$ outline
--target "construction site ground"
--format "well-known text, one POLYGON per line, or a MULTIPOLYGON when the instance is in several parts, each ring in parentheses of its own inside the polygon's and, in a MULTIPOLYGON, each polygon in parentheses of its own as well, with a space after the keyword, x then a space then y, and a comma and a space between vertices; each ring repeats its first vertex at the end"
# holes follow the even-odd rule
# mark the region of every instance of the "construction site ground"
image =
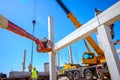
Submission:
MULTIPOLYGON (((59 80, 70 80, 66 77, 61 77, 59 78, 57 79, 59 80)), ((84 78, 80 79, 73 79, 76 80, 87 80, 84 78)), ((95 80, 102 80, 100 79, 92 79, 95 80)), ((108 79, 103 79, 106 80, 110 80, 108 79)))

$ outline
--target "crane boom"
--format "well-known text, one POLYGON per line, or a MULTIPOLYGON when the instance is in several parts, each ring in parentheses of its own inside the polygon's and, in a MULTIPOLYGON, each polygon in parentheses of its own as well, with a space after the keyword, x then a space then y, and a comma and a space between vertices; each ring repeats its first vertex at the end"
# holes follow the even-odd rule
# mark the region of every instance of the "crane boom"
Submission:
POLYGON ((37 51, 40 52, 48 52, 52 51, 52 48, 46 48, 45 46, 40 39, 37 38, 26 31, 15 24, 10 21, 6 18, 4 16, 0 15, 0 28, 4 28, 19 35, 27 38, 31 40, 36 42, 37 47, 37 51))
POLYGON ((13 23, 9 21, 8 22, 8 27, 6 29, 13 32, 17 34, 25 37, 33 41, 36 41, 37 38, 34 36, 30 34, 23 29, 13 23))
MULTIPOLYGON (((77 28, 81 27, 83 25, 81 24, 80 24, 78 20, 76 18, 70 11, 63 3, 62 0, 56 0, 57 2, 61 7, 67 15, 68 17, 71 21, 76 27, 77 28)), ((92 38, 91 36, 88 36, 85 38, 94 50, 97 54, 98 56, 98 58, 103 59, 105 59, 104 52, 103 51, 92 38)))

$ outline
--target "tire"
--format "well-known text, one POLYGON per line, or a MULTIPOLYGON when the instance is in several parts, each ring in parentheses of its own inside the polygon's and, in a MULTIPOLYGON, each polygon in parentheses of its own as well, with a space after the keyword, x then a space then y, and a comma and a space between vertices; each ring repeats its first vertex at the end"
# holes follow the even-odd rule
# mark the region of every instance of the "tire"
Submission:
POLYGON ((104 75, 101 69, 99 69, 98 78, 99 79, 104 80, 104 75))
POLYGON ((80 78, 80 74, 79 71, 75 71, 74 74, 74 79, 79 79, 80 78))
POLYGON ((85 69, 85 76, 86 80, 92 80, 93 78, 93 74, 91 70, 87 69, 86 71, 85 69))
POLYGON ((67 71, 67 77, 69 80, 73 80, 73 73, 69 71, 68 73, 67 71))

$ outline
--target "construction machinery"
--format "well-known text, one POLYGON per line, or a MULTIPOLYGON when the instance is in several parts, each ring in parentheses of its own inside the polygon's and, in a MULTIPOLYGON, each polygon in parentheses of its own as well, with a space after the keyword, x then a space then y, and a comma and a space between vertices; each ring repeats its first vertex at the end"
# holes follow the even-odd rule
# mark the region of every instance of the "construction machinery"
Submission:
MULTIPOLYGON (((53 50, 52 46, 50 46, 48 47, 49 44, 46 42, 47 45, 45 45, 45 41, 43 40, 41 40, 32 35, 26 31, 10 21, 6 18, 4 16, 0 15, 0 28, 3 28, 8 30, 19 35, 29 39, 35 42, 37 46, 37 52, 48 52, 53 51, 53 50)), ((22 79, 26 80, 29 80, 30 78, 31 72, 25 72, 23 68, 23 71, 11 71, 9 75, 9 78, 5 77, 5 79, 4 80, 24 80, 22 79)), ((49 73, 47 72, 43 73, 45 72, 40 72, 38 73, 40 77, 39 80, 47 79, 48 80, 49 78, 49 73)), ((50 40, 45 40, 48 41, 50 40)), ((50 41, 49 43, 51 44, 50 41)), ((3 74, 2 76, 4 76, 3 74)), ((24 66, 23 67, 24 69, 24 66)), ((3 77, 2 79, 3 80, 3 77)))
MULTIPOLYGON (((82 59, 82 63, 86 65, 87 66, 82 66, 84 67, 80 66, 79 68, 70 69, 68 66, 68 69, 65 69, 65 67, 63 68, 64 72, 65 73, 61 73, 63 76, 63 74, 69 78, 70 80, 82 78, 86 78, 88 80, 92 80, 93 78, 94 77, 102 79, 105 77, 109 78, 110 80, 109 70, 108 70, 106 61, 103 50, 102 50, 92 38, 91 36, 88 36, 84 39, 86 39, 88 43, 89 43, 96 53, 94 53, 88 50, 88 52, 84 52, 83 55, 82 59), (68 75, 69 73, 69 77, 68 75)), ((61 7, 67 15, 67 16, 72 22, 75 26, 76 28, 80 28, 82 26, 76 18, 70 11, 71 10, 67 10, 69 9, 63 4, 62 0, 56 0, 57 2, 61 7)))
MULTIPOLYGON (((65 74, 64 73, 66 74, 65 71, 70 70, 75 68, 79 68, 80 66, 81 65, 77 64, 66 63, 65 65, 60 67, 60 74, 65 74)), ((69 75, 70 74, 67 75, 68 77, 69 75)), ((59 75, 61 76, 63 75, 59 75)))
POLYGON ((19 35, 27 38, 35 42, 37 46, 37 51, 40 52, 48 52, 52 51, 52 47, 46 47, 48 46, 43 44, 45 43, 41 42, 43 41, 39 39, 29 33, 15 24, 10 21, 6 18, 4 16, 0 15, 0 28, 4 28, 19 35))

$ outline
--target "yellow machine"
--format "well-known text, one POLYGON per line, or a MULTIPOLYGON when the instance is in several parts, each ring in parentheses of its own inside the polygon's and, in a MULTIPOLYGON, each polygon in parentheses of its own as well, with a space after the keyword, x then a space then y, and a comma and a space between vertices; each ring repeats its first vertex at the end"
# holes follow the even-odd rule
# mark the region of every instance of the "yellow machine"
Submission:
MULTIPOLYGON (((96 77, 103 80, 104 76, 108 76, 106 77, 110 78, 109 73, 107 66, 106 60, 104 54, 103 50, 102 50, 92 38, 91 36, 88 36, 85 38, 88 43, 89 43, 96 53, 91 52, 88 48, 88 46, 86 46, 88 50, 88 52, 84 52, 83 54, 82 61, 83 64, 86 64, 86 66, 77 68, 76 70, 76 68, 72 69, 67 68, 69 67, 65 68, 64 66, 64 72, 60 73, 65 75, 71 80, 74 78, 77 79, 82 78, 86 78, 88 80, 92 80, 94 75, 96 77), (95 71, 99 69, 100 71, 100 76, 98 73, 97 72, 99 71, 95 71), (102 65, 98 67, 97 65, 98 65, 100 64, 102 65), (101 75, 101 74, 105 74, 103 75, 101 75), (68 75, 69 73, 69 77, 68 75), (99 75, 100 77, 98 77, 99 75)), ((65 12, 67 15, 67 16, 72 22, 75 26, 76 28, 80 28, 82 26, 76 18, 67 8, 62 2, 62 0, 56 0, 61 7, 65 12)), ((87 45, 86 42, 85 44, 87 45)))
POLYGON ((60 67, 60 74, 64 74, 66 70, 71 69, 79 68, 81 66, 78 64, 73 64, 67 63, 69 64, 65 64, 65 65, 60 67))
POLYGON ((88 65, 93 64, 98 64, 98 60, 94 53, 90 52, 84 52, 82 59, 82 63, 85 64, 90 64, 88 65))

